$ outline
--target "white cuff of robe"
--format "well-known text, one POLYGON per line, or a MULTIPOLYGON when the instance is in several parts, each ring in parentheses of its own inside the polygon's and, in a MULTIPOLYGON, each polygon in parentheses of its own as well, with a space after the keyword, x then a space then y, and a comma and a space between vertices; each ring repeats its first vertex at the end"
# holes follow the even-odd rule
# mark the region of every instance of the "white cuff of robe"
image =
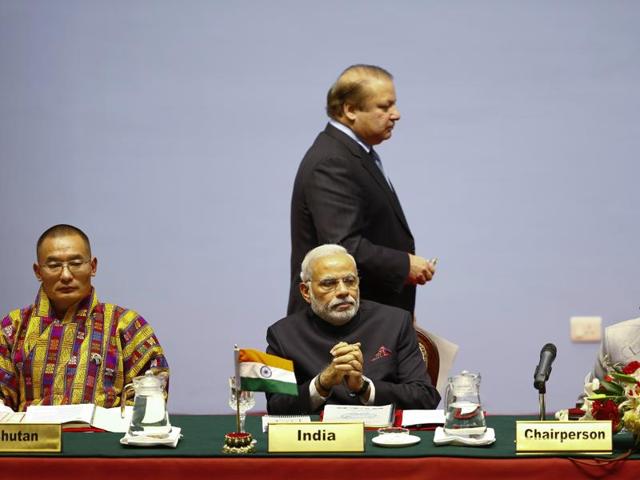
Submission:
POLYGON ((370 393, 369 398, 367 402, 363 402, 363 404, 369 406, 374 405, 375 397, 375 386, 372 380, 367 377, 363 375, 363 379, 364 379, 369 382, 370 388, 369 386, 370 393))
MULTIPOLYGON (((311 409, 314 410, 318 409, 327 399, 329 397, 323 397, 318 391, 315 386, 316 380, 318 376, 315 376, 311 381, 309 385, 309 389, 311 409)), ((374 405, 375 397, 375 386, 372 380, 367 377, 363 375, 363 379, 369 382, 369 389, 370 393, 369 398, 367 402, 361 402, 365 405, 374 405)))
POLYGON ((319 376, 315 376, 310 382, 309 386, 310 402, 311 410, 314 411, 318 409, 323 403, 325 403, 328 397, 323 397, 318 391, 315 386, 316 381, 319 376))

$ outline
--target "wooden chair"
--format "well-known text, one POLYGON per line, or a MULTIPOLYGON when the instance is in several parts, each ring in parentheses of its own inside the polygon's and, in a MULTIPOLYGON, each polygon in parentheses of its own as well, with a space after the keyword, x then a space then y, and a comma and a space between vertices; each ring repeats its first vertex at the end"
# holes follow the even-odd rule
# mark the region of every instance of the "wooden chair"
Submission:
POLYGON ((426 366, 427 371, 431 379, 433 386, 437 385, 440 363, 439 353, 435 344, 430 339, 427 331, 416 325, 414 325, 421 353, 426 366))

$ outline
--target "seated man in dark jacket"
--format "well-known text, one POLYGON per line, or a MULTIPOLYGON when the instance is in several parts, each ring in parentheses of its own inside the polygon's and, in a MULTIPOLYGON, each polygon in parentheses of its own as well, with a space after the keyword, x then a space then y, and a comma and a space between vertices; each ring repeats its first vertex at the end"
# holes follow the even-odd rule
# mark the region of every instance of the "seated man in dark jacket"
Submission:
POLYGON ((440 396, 431 382, 419 350, 411 316, 406 310, 359 299, 359 280, 355 261, 342 246, 335 245, 323 245, 310 251, 302 263, 300 290, 303 298, 309 305, 307 309, 284 318, 269 327, 267 334, 267 352, 293 360, 299 393, 298 397, 267 393, 269 414, 305 414, 318 412, 325 404, 383 405, 391 403, 402 409, 433 409, 439 404, 440 396))

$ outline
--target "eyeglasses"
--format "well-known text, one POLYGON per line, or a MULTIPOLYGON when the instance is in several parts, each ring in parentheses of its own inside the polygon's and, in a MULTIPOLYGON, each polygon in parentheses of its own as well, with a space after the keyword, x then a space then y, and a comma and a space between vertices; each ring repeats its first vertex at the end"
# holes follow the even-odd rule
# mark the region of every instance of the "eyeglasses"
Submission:
POLYGON ((335 291, 338 287, 341 282, 347 289, 352 290, 357 288, 359 284, 359 280, 358 276, 353 275, 349 275, 342 278, 325 278, 316 282, 321 290, 326 292, 330 292, 335 291))
POLYGON ((78 259, 65 262, 51 262, 44 264, 40 265, 47 273, 54 274, 61 274, 65 266, 71 273, 76 273, 82 270, 86 264, 90 263, 90 259, 78 259))

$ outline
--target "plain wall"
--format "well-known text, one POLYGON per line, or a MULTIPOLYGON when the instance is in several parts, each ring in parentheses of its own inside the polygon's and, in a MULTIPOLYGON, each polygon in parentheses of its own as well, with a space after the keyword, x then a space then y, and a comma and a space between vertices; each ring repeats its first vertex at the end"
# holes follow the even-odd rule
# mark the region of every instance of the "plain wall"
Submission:
POLYGON ((572 406, 595 357, 597 344, 572 344, 569 339, 569 316, 600 315, 606 325, 640 315, 638 190, 640 133, 640 3, 631 1, 229 1, 0 1, 0 260, 2 271, 0 310, 4 313, 33 301, 38 285, 31 271, 38 234, 55 223, 73 223, 88 232, 100 265, 95 283, 100 299, 136 309, 154 326, 172 367, 170 410, 174 412, 227 413, 226 379, 232 372, 232 345, 264 349, 266 327, 284 315, 288 294, 290 193, 297 165, 326 120, 323 107, 327 89, 344 67, 359 62, 383 65, 395 75, 401 119, 392 138, 378 149, 402 202, 421 255, 439 258, 438 274, 432 283, 419 289, 416 314, 420 325, 461 345, 454 369, 482 372, 482 399, 489 413, 535 412, 538 404, 531 378, 543 343, 556 343, 558 354, 547 389, 548 411, 572 406))

